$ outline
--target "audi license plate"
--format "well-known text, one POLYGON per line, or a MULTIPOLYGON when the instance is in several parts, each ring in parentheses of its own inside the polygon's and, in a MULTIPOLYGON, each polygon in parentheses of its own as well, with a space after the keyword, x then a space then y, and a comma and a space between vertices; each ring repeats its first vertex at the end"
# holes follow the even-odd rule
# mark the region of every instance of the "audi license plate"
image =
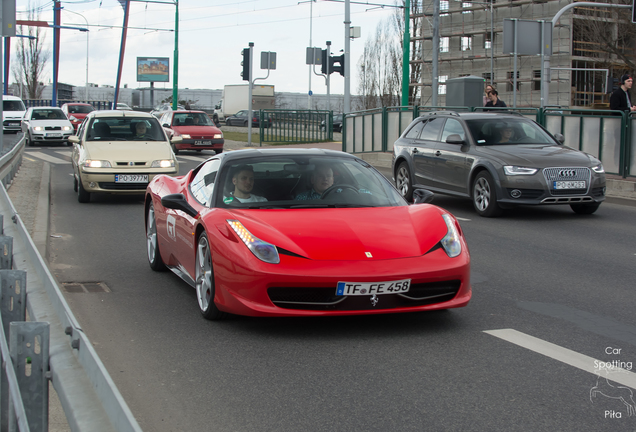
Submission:
POLYGON ((409 291, 411 280, 409 279, 404 280, 383 282, 338 282, 336 295, 341 296, 345 296, 352 295, 356 296, 363 295, 374 295, 405 293, 409 291))
POLYGON ((115 182, 118 183, 148 183, 148 175, 132 174, 118 174, 116 175, 115 176, 115 182))
POLYGON ((195 145, 211 145, 211 141, 208 140, 202 141, 199 140, 194 142, 195 145))
POLYGON ((584 181, 556 181, 552 184, 555 190, 566 189, 586 189, 586 182, 584 181))

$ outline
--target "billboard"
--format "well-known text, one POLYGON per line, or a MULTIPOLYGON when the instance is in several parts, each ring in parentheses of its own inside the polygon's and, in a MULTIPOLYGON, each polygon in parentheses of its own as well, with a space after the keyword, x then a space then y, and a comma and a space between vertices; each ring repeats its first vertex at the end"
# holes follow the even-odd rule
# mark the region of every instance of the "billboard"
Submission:
POLYGON ((169 58, 163 58, 137 57, 137 82, 169 82, 169 58))

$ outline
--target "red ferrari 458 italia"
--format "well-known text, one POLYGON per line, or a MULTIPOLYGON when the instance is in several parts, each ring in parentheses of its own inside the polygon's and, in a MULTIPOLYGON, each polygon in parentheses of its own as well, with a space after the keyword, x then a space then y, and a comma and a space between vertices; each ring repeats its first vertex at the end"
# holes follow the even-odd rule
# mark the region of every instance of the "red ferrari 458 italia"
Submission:
POLYGON ((466 306, 471 297, 469 252, 460 226, 456 218, 444 209, 427 203, 432 193, 419 189, 415 193, 415 203, 410 205, 384 176, 366 162, 348 153, 316 149, 251 149, 218 154, 181 177, 157 176, 148 185, 145 201, 145 220, 150 268, 157 271, 169 269, 195 288, 201 314, 212 321, 230 314, 254 316, 311 316, 395 313, 445 309, 466 306))

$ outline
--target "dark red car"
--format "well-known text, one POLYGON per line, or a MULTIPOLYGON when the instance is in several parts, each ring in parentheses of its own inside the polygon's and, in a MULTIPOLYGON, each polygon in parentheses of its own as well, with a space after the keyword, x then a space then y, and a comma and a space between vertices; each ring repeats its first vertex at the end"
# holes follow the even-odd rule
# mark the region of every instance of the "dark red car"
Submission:
POLYGON ((206 113, 202 111, 181 110, 179 111, 168 111, 161 116, 160 121, 170 140, 174 136, 181 136, 183 140, 180 144, 173 144, 173 150, 176 155, 181 150, 193 150, 197 151, 206 150, 214 150, 217 154, 223 151, 224 140, 222 131, 216 126, 206 113))
POLYGON ((76 132, 86 116, 91 112, 95 110, 93 106, 89 104, 85 103, 66 103, 61 106, 62 110, 67 117, 71 123, 76 132))

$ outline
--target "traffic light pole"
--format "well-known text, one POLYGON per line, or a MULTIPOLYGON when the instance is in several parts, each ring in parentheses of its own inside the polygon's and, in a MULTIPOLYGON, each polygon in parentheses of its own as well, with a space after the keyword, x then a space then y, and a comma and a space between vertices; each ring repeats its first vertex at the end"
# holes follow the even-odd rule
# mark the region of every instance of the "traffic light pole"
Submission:
POLYGON ((249 69, 248 71, 249 77, 248 81, 249 85, 249 89, 248 96, 249 94, 248 109, 248 146, 252 146, 252 125, 253 107, 252 102, 253 84, 252 75, 253 55, 253 51, 254 43, 250 41, 249 46, 249 69))
POLYGON ((327 75, 326 79, 327 83, 327 105, 328 111, 331 111, 330 102, 330 73, 331 71, 329 70, 330 66, 330 61, 328 60, 330 56, 330 51, 331 41, 326 41, 327 49, 327 75))

